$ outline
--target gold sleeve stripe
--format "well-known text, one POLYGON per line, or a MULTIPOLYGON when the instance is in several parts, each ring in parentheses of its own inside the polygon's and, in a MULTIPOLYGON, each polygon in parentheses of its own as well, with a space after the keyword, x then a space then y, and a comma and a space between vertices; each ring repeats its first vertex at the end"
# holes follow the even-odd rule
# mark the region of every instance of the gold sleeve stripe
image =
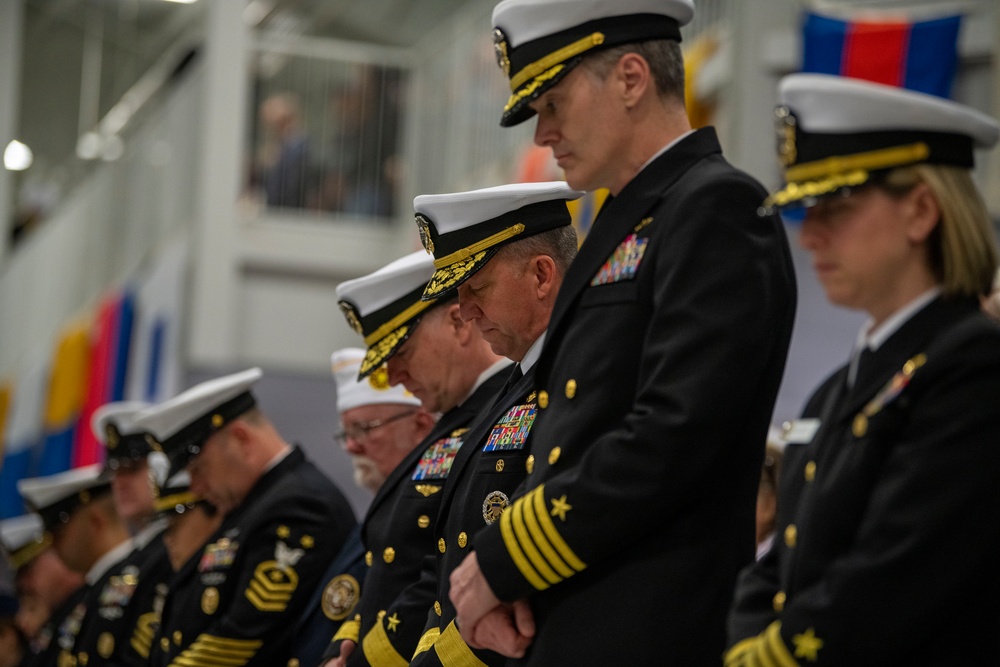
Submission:
POLYGON ((441 633, 439 628, 434 627, 426 631, 419 641, 411 661, 416 658, 416 656, 429 650, 437 640, 441 633))
POLYGON ((740 641, 731 648, 726 654, 724 658, 724 667, 736 667, 743 664, 742 658, 747 654, 754 650, 763 639, 759 636, 753 636, 740 641))
POLYGON ((795 660, 785 645, 781 637, 780 632, 781 625, 780 621, 773 621, 764 632, 764 642, 762 646, 761 656, 761 661, 763 665, 778 667, 799 667, 799 663, 795 660))
POLYGON ((340 627, 334 635, 331 641, 349 640, 357 643, 360 631, 360 620, 352 619, 342 623, 340 627))
POLYGON ((439 638, 434 644, 435 651, 444 667, 489 667, 477 658, 470 647, 465 643, 453 621, 452 621, 441 634, 439 638))
POLYGON ((514 502, 513 507, 509 507, 501 514, 500 521, 501 534, 508 552, 515 564, 526 580, 539 590, 543 590, 549 587, 548 583, 536 572, 525 556, 515 535, 510 521, 514 511, 525 499, 521 498, 514 502))
POLYGON ((141 615, 137 621, 130 643, 131 646, 141 658, 148 658, 154 635, 152 624, 159 620, 158 615, 154 612, 149 612, 141 615))
POLYGON ((526 555, 534 567, 549 584, 558 583, 564 579, 553 570, 539 552, 531 538, 525 525, 524 513, 530 513, 531 506, 524 503, 518 503, 513 508, 512 522, 515 534, 526 555))
POLYGON ((171 663, 171 667, 217 667, 228 666, 239 667, 246 664, 252 659, 263 643, 261 640, 242 640, 202 634, 198 636, 193 644, 181 654, 171 663))
POLYGON ((380 618, 364 638, 362 642, 363 652, 369 664, 373 667, 406 667, 410 662, 397 652, 386 632, 384 624, 384 618, 380 618))
POLYGON ((543 534, 534 510, 534 505, 526 502, 524 513, 525 520, 532 539, 544 557, 553 568, 564 578, 570 577, 575 573, 556 552, 550 543, 543 534))
POLYGON ((586 564, 580 560, 561 536, 553 523, 545 505, 544 484, 537 488, 533 498, 535 513, 543 532, 555 549, 570 567, 579 572, 586 568, 586 564))

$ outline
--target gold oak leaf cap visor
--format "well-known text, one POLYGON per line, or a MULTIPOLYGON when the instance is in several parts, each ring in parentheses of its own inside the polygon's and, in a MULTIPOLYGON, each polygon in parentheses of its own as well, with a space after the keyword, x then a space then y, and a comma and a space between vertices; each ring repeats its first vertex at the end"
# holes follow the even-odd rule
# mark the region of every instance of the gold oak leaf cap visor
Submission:
POLYGON ((574 190, 561 181, 514 184, 456 193, 417 196, 414 201, 416 220, 425 249, 434 256, 434 272, 423 294, 424 299, 437 299, 449 294, 486 264, 503 245, 560 227, 567 226, 572 222, 566 202, 583 196, 583 192, 574 190))
POLYGON ((589 53, 619 45, 657 39, 681 40, 680 27, 690 22, 694 14, 693 0, 503 0, 494 9, 492 17, 494 49, 498 64, 509 79, 512 93, 503 111, 500 124, 507 127, 521 123, 535 114, 528 104, 556 84, 589 53))
POLYGON ((424 289, 434 270, 433 260, 423 251, 418 251, 403 257, 368 275, 341 283, 336 289, 338 304, 348 323, 363 338, 367 349, 358 374, 359 380, 369 376, 380 368, 412 334, 420 319, 433 304, 421 300, 424 289))
POLYGON ((970 168, 974 165, 974 149, 992 147, 1000 134, 997 123, 993 118, 961 104, 931 95, 867 81, 822 74, 797 74, 784 77, 779 84, 779 104, 774 115, 778 158, 784 172, 785 186, 765 199, 764 210, 813 206, 821 197, 864 184, 874 176, 889 169, 921 163, 949 165, 970 168))

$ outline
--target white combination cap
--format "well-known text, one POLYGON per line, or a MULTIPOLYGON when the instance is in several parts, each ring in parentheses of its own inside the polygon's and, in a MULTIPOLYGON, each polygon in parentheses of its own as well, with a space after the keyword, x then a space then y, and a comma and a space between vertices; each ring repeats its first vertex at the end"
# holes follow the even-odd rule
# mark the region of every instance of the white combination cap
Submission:
POLYGON ((15 571, 27 564, 51 545, 51 538, 45 532, 41 516, 32 513, 6 519, 0 521, 0 540, 12 566, 15 571))
POLYGON ((91 429, 96 439, 104 445, 107 453, 106 464, 111 471, 123 467, 130 467, 143 460, 153 451, 158 451, 159 445, 153 437, 136 429, 134 425, 135 416, 152 405, 148 403, 139 401, 120 401, 104 404, 92 414, 91 429))
POLYGON ((513 184, 455 193, 416 196, 414 206, 419 234, 426 251, 434 256, 434 272, 424 292, 424 299, 436 299, 450 293, 482 267, 505 245, 550 230, 570 225, 572 221, 566 202, 582 197, 585 193, 571 188, 563 181, 513 184))
POLYGON ((433 260, 422 251, 417 251, 394 261, 373 273, 342 283, 336 287, 338 304, 348 323, 363 339, 367 348, 365 357, 360 366, 359 379, 366 377, 381 367, 413 332, 421 317, 432 304, 421 300, 427 282, 434 273, 433 260))
POLYGON ((110 479, 105 473, 103 464, 93 464, 52 475, 19 480, 17 486, 19 492, 31 510, 39 514, 47 530, 60 523, 67 523, 75 509, 110 491, 110 479))
POLYGON ((171 462, 170 475, 174 474, 184 468, 192 458, 199 453, 205 441, 227 424, 256 406, 256 401, 251 391, 252 386, 263 376, 260 368, 252 368, 247 370, 204 382, 185 391, 173 398, 151 407, 136 415, 133 425, 135 429, 151 435, 171 462))
POLYGON ((929 94, 862 80, 823 74, 797 74, 784 77, 779 84, 779 105, 776 111, 777 154, 784 169, 785 187, 768 198, 764 205, 782 207, 812 205, 819 197, 864 184, 874 175, 893 168, 922 163, 949 165, 970 168, 974 167, 974 148, 992 148, 1000 136, 1000 128, 993 118, 967 106, 929 94))
POLYGON ((513 126, 535 115, 528 104, 557 83, 589 53, 618 45, 660 39, 681 40, 680 27, 690 22, 694 14, 693 0, 504 0, 495 7, 492 15, 494 45, 498 64, 510 80, 512 94, 503 111, 501 126, 513 126))

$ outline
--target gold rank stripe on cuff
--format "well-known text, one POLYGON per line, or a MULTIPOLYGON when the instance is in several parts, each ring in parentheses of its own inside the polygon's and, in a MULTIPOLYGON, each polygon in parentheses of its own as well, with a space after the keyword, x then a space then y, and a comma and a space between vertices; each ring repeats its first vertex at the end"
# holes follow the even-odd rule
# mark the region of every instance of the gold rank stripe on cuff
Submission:
POLYGON ((342 623, 340 627, 334 635, 331 641, 333 642, 345 640, 349 640, 357 643, 360 632, 360 620, 352 619, 342 623))
POLYGON ((552 520, 546 507, 543 484, 519 499, 501 515, 500 524, 502 538, 513 561, 526 580, 539 590, 543 590, 586 568, 585 563, 579 559, 562 537, 552 520))
POLYGON ((763 667, 800 667, 800 665, 794 658, 785 645, 780 633, 781 621, 773 621, 763 633, 763 641, 759 646, 759 651, 757 655, 758 661, 763 667))
POLYGON ((418 655, 427 651, 433 646, 438 639, 441 633, 440 628, 434 627, 426 631, 419 641, 411 661, 417 657, 418 655))
POLYGON ((394 647, 385 630, 384 618, 380 617, 362 641, 362 650, 369 664, 373 667, 407 667, 409 660, 405 659, 394 647))
POLYGON ((443 667, 489 667, 477 658, 470 647, 462 639, 459 631, 453 620, 440 635, 438 639, 434 644, 434 648, 443 667))
POLYGON ((159 621, 158 615, 154 612, 148 612, 140 616, 138 620, 129 645, 143 658, 148 658, 154 635, 154 630, 152 626, 159 621))
POLYGON ((170 663, 171 667, 218 667, 222 665, 237 667, 248 663, 263 644, 263 640, 245 640, 219 637, 206 634, 200 634, 192 645, 178 656, 170 663))

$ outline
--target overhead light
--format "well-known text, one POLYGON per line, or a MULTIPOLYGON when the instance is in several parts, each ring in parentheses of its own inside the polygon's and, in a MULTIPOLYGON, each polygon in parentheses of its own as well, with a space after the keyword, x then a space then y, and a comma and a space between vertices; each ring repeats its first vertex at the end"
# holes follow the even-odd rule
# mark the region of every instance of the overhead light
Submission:
POLYGON ((93 160, 99 158, 102 152, 104 142, 101 136, 95 132, 87 132, 79 137, 77 144, 76 153, 79 158, 86 160, 93 160))
POLYGON ((31 165, 33 161, 33 153, 27 145, 17 140, 12 140, 7 146, 4 152, 4 166, 11 171, 22 171, 28 169, 31 165))
POLYGON ((167 0, 165 1, 172 2, 182 4, 192 4, 198 0, 167 0))

